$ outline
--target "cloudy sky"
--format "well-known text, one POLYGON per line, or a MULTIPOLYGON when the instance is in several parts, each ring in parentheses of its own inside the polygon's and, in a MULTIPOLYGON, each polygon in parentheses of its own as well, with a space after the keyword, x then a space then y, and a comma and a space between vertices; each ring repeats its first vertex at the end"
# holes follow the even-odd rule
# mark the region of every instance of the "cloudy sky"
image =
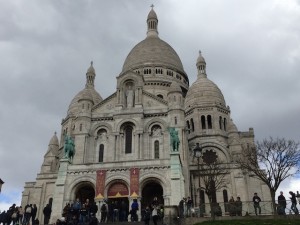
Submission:
MULTIPOLYGON (((300 141, 300 25, 300 2, 296 0, 281 1, 277 0, 188 0, 184 1, 166 0, 132 0, 128 1, 110 0, 74 0, 70 1, 48 0, 43 1, 35 0, 0 0, 0 125, 0 177, 4 182, 0 196, 0 210, 4 210, 14 202, 19 204, 25 181, 34 181, 42 163, 50 139, 56 130, 60 135, 60 122, 66 115, 70 101, 85 85, 85 74, 92 60, 97 74, 95 84, 97 90, 104 99, 114 92, 116 87, 116 77, 121 71, 126 56, 135 45, 146 37, 146 20, 152 2, 159 19, 158 27, 160 38, 168 42, 175 50, 181 59, 191 84, 195 81, 197 72, 195 64, 200 49, 206 59, 208 78, 215 82, 223 92, 227 104, 231 109, 231 116, 240 131, 246 131, 253 126, 257 141, 270 136, 279 137, 300 141)), ((296 178, 284 183, 283 188, 295 190, 300 187, 300 183, 296 178)))

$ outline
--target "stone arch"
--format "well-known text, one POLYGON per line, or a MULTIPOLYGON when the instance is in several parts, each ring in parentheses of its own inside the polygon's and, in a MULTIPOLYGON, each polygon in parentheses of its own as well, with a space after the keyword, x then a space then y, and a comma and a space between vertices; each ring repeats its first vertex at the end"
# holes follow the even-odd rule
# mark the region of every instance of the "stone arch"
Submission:
POLYGON ((205 143, 201 144, 202 148, 211 148, 216 149, 223 153, 223 154, 225 157, 226 162, 230 162, 230 156, 228 150, 225 149, 224 146, 221 145, 216 143, 210 142, 205 143))
MULTIPOLYGON (((141 176, 140 177, 140 192, 144 185, 150 180, 154 180, 158 182, 162 187, 164 191, 164 195, 170 195, 171 191, 170 189, 171 185, 169 181, 169 180, 166 179, 165 176, 157 172, 152 171, 154 170, 150 170, 147 172, 143 172, 141 176)), ((140 195, 142 194, 140 193, 139 193, 140 195)))
POLYGON ((109 132, 107 133, 112 133, 113 131, 112 127, 109 123, 105 122, 101 122, 103 121, 99 122, 95 124, 93 124, 92 128, 91 126, 91 131, 92 135, 96 137, 97 135, 97 131, 103 127, 104 128, 109 132))
POLYGON ((69 189, 64 192, 67 193, 66 200, 68 202, 72 201, 73 199, 74 201, 73 196, 75 196, 77 190, 83 183, 90 184, 95 191, 96 183, 96 181, 94 177, 94 172, 92 176, 92 174, 90 175, 81 176, 76 178, 68 185, 65 187, 69 187, 67 188, 69 189))
POLYGON ((133 123, 135 130, 139 129, 138 128, 138 122, 136 120, 132 119, 128 119, 124 120, 120 122, 116 125, 116 131, 119 132, 121 131, 121 127, 125 125, 123 124, 129 123, 133 123))
POLYGON ((126 176, 124 172, 123 174, 117 173, 119 174, 113 174, 106 177, 105 188, 106 189, 109 185, 110 184, 115 180, 122 180, 126 183, 129 184, 130 182, 129 174, 128 176, 126 173, 126 176))
POLYGON ((166 194, 167 189, 164 184, 163 180, 157 177, 157 174, 154 175, 154 177, 152 172, 152 176, 148 176, 148 177, 142 180, 142 182, 140 182, 140 188, 141 204, 141 208, 144 208, 150 205, 155 197, 156 197, 159 204, 164 204, 164 198, 166 194))
POLYGON ((167 125, 166 121, 163 120, 159 118, 154 118, 152 119, 145 124, 144 129, 145 132, 151 132, 152 126, 156 125, 156 124, 161 126, 163 132, 167 130, 168 125, 167 125))

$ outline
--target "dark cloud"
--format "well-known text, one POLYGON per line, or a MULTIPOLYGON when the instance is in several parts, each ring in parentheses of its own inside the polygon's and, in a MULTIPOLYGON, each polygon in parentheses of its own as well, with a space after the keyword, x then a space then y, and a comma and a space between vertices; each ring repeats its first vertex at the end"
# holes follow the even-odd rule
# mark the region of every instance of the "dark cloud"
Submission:
MULTIPOLYGON (((86 71, 93 59, 97 75, 95 83, 97 89, 104 99, 115 91, 117 77, 121 71, 126 56, 135 45, 146 37, 146 17, 153 2, 159 21, 158 29, 160 37, 167 42, 176 50, 182 61, 191 83, 196 80, 196 62, 198 51, 202 50, 207 63, 208 78, 217 84, 223 92, 226 102, 231 107, 231 115, 239 130, 244 131, 254 127, 257 140, 271 136, 291 138, 299 142, 300 112, 299 98, 300 82, 300 40, 299 33, 300 7, 296 0, 290 2, 249 0, 245 1, 231 0, 226 1, 216 0, 203 1, 193 0, 181 2, 167 1, 121 1, 117 0, 105 1, 60 1, 14 0, 10 1, 0 0, 0 66, 1 70, 0 83, 0 120, 1 124, 0 135, 0 176, 5 182, 0 198, 10 195, 11 191, 22 193, 24 181, 33 181, 39 171, 48 143, 55 131, 59 134, 61 119, 66 116, 68 106, 74 96, 84 88, 86 71)), ((15 201, 19 201, 21 196, 17 196, 15 201)))

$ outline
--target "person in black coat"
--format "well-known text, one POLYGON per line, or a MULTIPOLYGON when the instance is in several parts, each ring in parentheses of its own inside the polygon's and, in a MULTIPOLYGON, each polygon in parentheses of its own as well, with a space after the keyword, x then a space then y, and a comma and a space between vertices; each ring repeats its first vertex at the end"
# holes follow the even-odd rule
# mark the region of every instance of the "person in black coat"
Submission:
POLYGON ((44 209, 43 208, 44 220, 44 225, 50 224, 49 223, 49 222, 52 210, 49 204, 48 203, 44 209))
POLYGON ((278 207, 277 209, 278 215, 284 215, 286 214, 285 211, 287 203, 285 197, 283 196, 283 192, 281 191, 279 196, 278 197, 278 207))

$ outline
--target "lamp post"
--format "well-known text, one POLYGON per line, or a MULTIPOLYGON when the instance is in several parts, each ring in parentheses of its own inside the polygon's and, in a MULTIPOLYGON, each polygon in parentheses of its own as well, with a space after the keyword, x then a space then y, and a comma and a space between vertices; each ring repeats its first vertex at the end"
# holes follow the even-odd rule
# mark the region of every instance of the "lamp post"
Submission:
POLYGON ((199 143, 196 143, 196 146, 193 151, 194 151, 194 157, 198 158, 197 159, 198 165, 197 164, 198 168, 198 175, 199 179, 198 182, 199 180, 198 186, 199 184, 199 210, 200 216, 202 216, 201 207, 201 186, 200 171, 200 159, 202 155, 202 149, 199 145, 199 143))

